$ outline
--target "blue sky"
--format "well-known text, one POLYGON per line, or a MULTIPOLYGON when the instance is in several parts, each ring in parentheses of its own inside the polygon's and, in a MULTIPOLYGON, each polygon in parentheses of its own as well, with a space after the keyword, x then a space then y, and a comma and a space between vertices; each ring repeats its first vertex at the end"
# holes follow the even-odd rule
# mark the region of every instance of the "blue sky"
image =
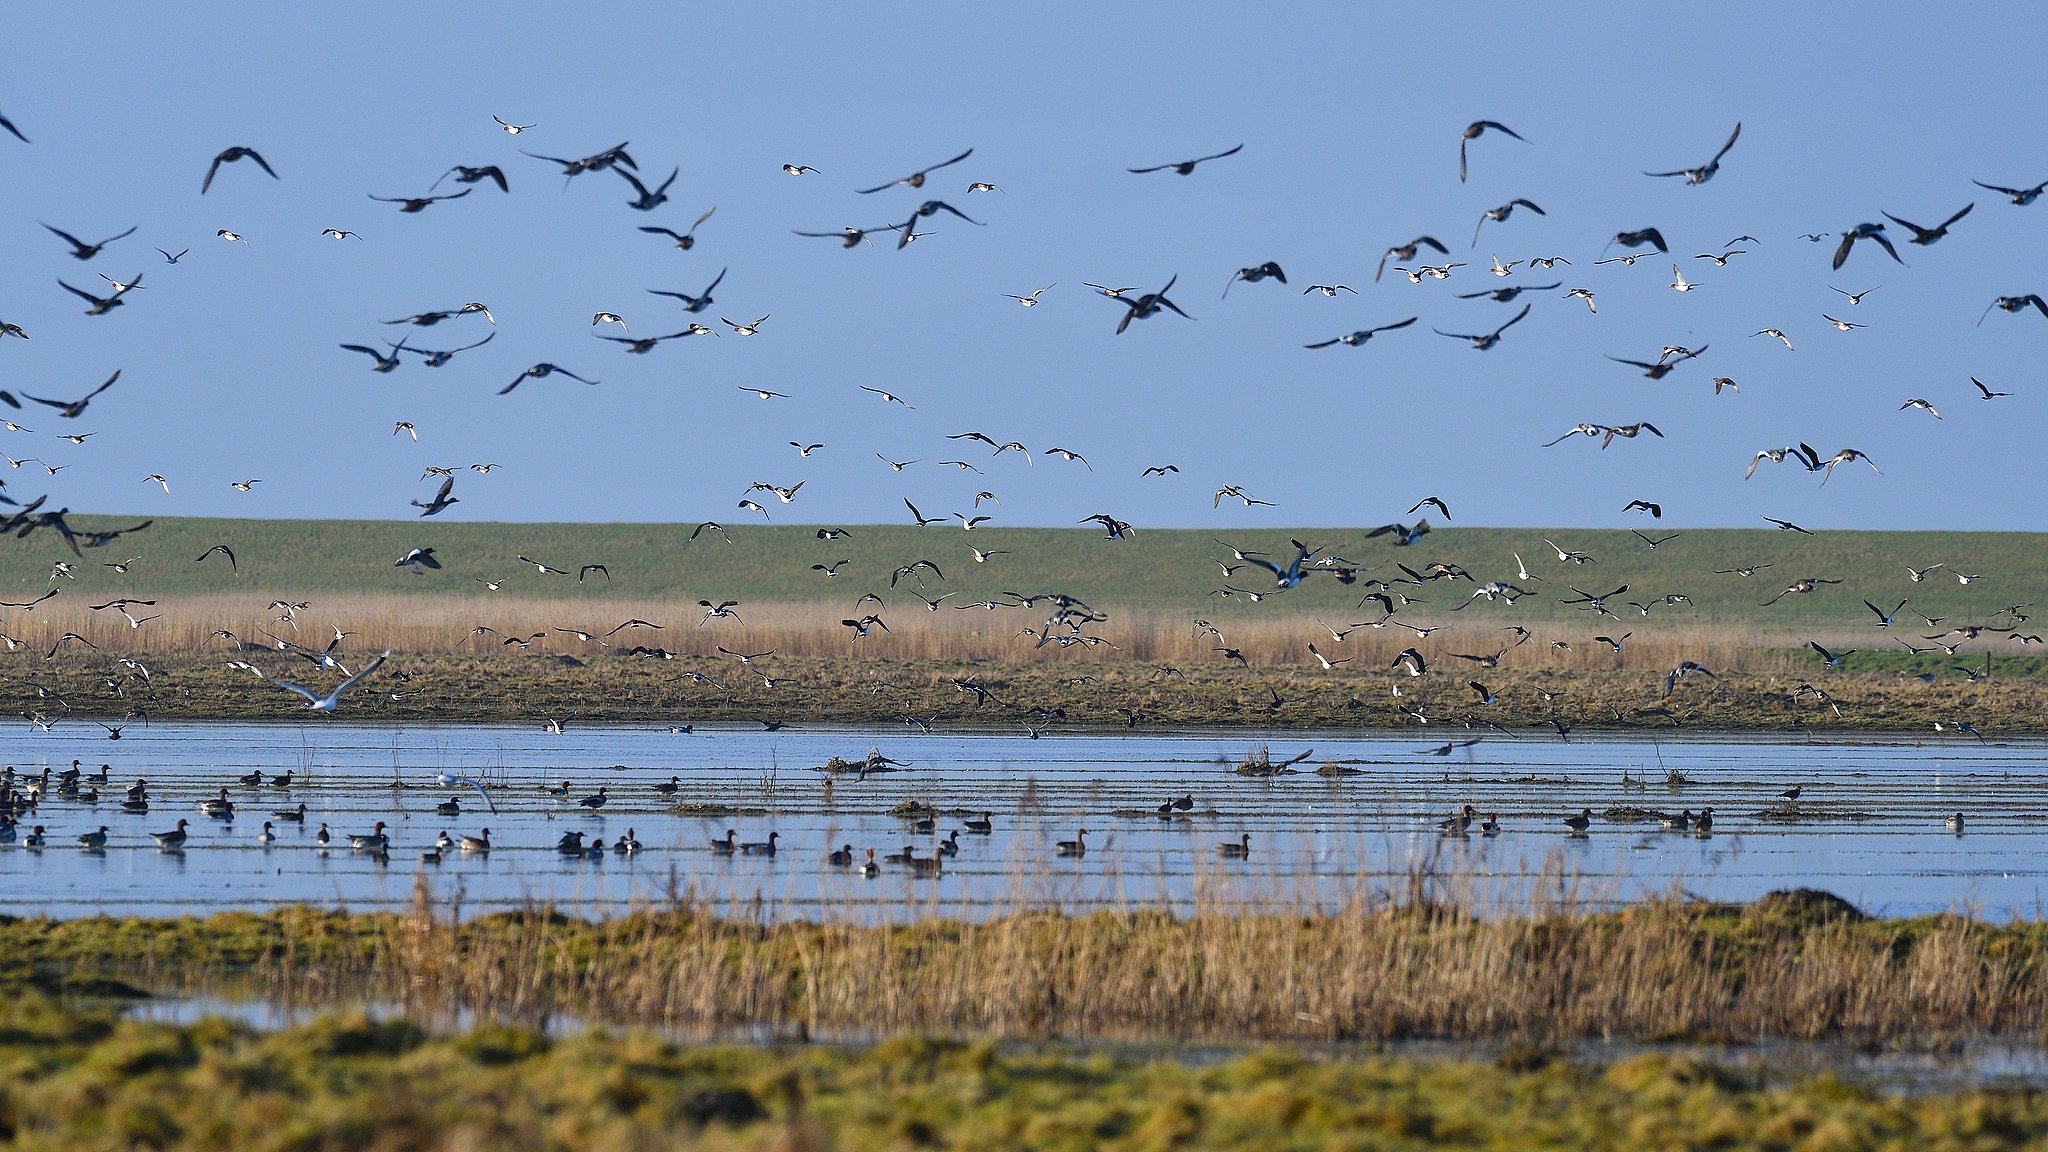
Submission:
POLYGON ((2040 266, 2048 200, 2023 209, 1970 180, 2024 187, 2048 177, 2029 128, 2048 110, 2033 11, 1859 6, 1852 28, 1825 8, 1436 6, 1036 6, 354 5, 342 16, 299 5, 253 6, 203 19, 160 5, 40 6, 16 15, 0 54, 0 108, 34 143, 0 136, 0 315, 32 336, 0 341, 0 389, 68 399, 123 371, 83 419, 5 412, 33 433, 0 432, 0 450, 62 466, 0 470, 11 495, 97 513, 403 518, 432 493, 423 466, 499 462, 492 476, 462 473, 450 519, 737 521, 748 483, 806 484, 792 504, 765 499, 776 523, 861 523, 970 510, 977 490, 997 492, 996 524, 1061 525, 1101 511, 1145 528, 1378 524, 1437 494, 1463 524, 1628 526, 1627 500, 1661 502, 1667 527, 1758 526, 1766 513, 1816 527, 2048 529, 2035 478, 2048 318, 1982 312, 1993 296, 2048 291, 2040 266), (337 345, 398 338, 450 349, 494 330, 478 316, 403 331, 377 322, 476 299, 497 317, 495 341, 434 370, 413 359, 388 376, 337 345), (1888 211, 1929 227, 1973 200, 1977 208, 1935 247, 1900 247, 1904 268, 1866 244, 1830 273, 1833 234, 1888 211), (681 168, 667 205, 642 214, 611 172, 564 177, 517 149, 578 158, 625 141, 650 184, 681 168), (852 249, 791 233, 898 223, 930 195, 987 224, 935 216, 925 240, 852 249), (686 338, 639 357, 592 337, 598 310, 621 313, 637 336, 769 315, 759 335, 686 338), (1443 283, 1372 278, 1382 250, 1428 232, 1468 264, 1443 283), (499 164, 512 182, 409 216, 366 195, 419 195, 453 164, 499 164), (1870 454, 1823 487, 1788 464, 1741 476, 1755 450, 1800 442, 1870 454), (1657 226, 1696 291, 1671 292, 1671 258, 1595 267, 1608 236, 1657 226), (1082 283, 1156 288, 1173 275, 1182 308, 1113 333, 1122 309, 1082 283), (142 271, 145 286, 109 317, 88 317, 56 281, 97 289, 142 271), (1538 447, 1574 424, 1644 421, 1667 438, 1538 447), (1660 382, 1602 357, 1654 360, 1665 343, 1710 349, 1660 382), (1640 175, 1705 163, 1739 120, 1744 134, 1706 186, 1640 175), (230 144, 257 148, 282 179, 234 163, 200 196, 207 161, 230 144), (1529 301, 1532 314, 1484 354, 1429 331, 1487 332, 1529 301), (1459 129, 1484 117, 1523 134, 1472 141, 1470 182, 1457 181, 1459 129), (39 220, 93 241, 141 225, 90 263, 75 261, 39 220), (708 314, 691 318, 646 289, 698 292, 729 267, 708 314), (973 147, 923 189, 854 194, 973 147), (1301 345, 1411 316, 1422 322, 1356 348, 1301 345), (1124 171, 1242 145, 1243 152, 1182 175, 1124 171), (1028 445, 1036 463, 944 438, 971 429, 1028 445), (1569 258, 1553 273, 1487 274, 1493 256, 1569 258), (531 380, 503 398, 496 391, 541 360, 602 382, 531 380), (1468 247, 1480 213, 1519 196, 1547 210, 1492 224, 1468 247), (716 205, 688 253, 635 228, 688 225, 716 205), (1223 288, 1233 270, 1270 260, 1290 279, 1223 288), (1559 281, 1508 306, 1455 293, 1559 281), (1211 507, 1227 483, 1278 507, 1211 507), (1754 235, 1724 269, 1692 257, 1754 235), (1356 287, 1332 300, 1301 292, 1314 281, 1356 287), (1042 455, 1056 445, 1084 454, 1094 469, 1042 455), (1054 283, 1034 309, 1004 298, 1054 283), (859 390, 863 383, 903 395, 910 411, 859 390), (2014 397, 1978 400, 1971 375, 2014 397), (1797 349, 1749 334, 1780 326, 1797 349), (515 139, 491 116, 537 125, 515 139), (1598 314, 1562 293, 1593 288, 1598 314), (1898 406, 1925 396, 1945 418, 1898 406), (1839 333, 1822 312, 1870 325, 1839 333))

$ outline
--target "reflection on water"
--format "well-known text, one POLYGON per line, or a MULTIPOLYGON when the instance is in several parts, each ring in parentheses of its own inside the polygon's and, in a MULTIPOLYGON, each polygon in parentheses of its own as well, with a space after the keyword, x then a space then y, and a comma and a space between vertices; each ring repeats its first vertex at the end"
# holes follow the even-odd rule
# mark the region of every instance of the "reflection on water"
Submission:
POLYGON ((1442 757, 1426 754, 1442 742, 1412 733, 1186 733, 1095 735, 922 734, 883 729, 705 730, 686 735, 645 728, 379 727, 158 724, 113 743, 63 731, 7 740, 17 773, 111 762, 113 779, 96 806, 51 797, 20 826, 47 825, 49 848, 0 845, 0 908, 10 913, 168 915, 299 902, 357 910, 409 903, 417 877, 467 915, 542 900, 597 915, 684 894, 759 917, 990 915, 1029 905, 1067 907, 1350 901, 1403 892, 1418 869, 1450 877, 1448 892, 1485 904, 1520 905, 1566 897, 1602 904, 1673 891, 1739 901, 1782 887, 1824 887, 1879 915, 1972 909, 1990 918, 2039 915, 2048 869, 2048 773, 2039 744, 1786 742, 1777 740, 1493 738, 1442 757), (874 880, 826 863, 830 848, 932 856, 939 841, 980 811, 991 812, 991 834, 964 833, 936 879, 887 864, 874 880), (1702 839, 1602 813, 1714 808, 1714 834, 1702 839), (612 843, 630 829, 645 851, 593 861, 556 852, 565 831, 612 843), (389 826, 389 861, 312 842, 323 821, 342 844, 380 819, 389 826), (1500 836, 1440 837, 1436 823, 1467 803, 1500 817, 1500 836), (1255 780, 1231 769, 1264 742, 1278 761, 1314 749, 1296 774, 1255 780), (833 756, 857 760, 873 746, 908 767, 862 779, 814 770, 833 756), (475 834, 488 826, 493 852, 420 862, 438 833, 475 834), (919 833, 890 810, 911 799, 940 807, 935 833, 919 833), (774 857, 713 852, 729 828, 744 842, 779 834, 774 857), (725 806, 731 814, 678 814, 654 786, 674 776, 684 804, 725 806), (192 823, 184 850, 162 853, 148 839, 183 817, 192 823), (204 817, 197 805, 225 785, 237 808, 231 822, 204 817), (149 813, 121 812, 121 791, 138 776, 148 779, 149 813), (435 786, 442 771, 487 780, 494 814, 474 788, 435 786), (1588 807, 1596 814, 1589 836, 1569 837, 1561 818, 1588 807), (242 786, 241 776, 293 772, 289 788, 242 786), (1087 828, 1085 856, 1060 857, 1053 846, 1087 828), (1217 846, 1251 835, 1249 860, 1223 860, 1217 846), (107 825, 106 850, 80 851, 76 835, 107 825), (1194 808, 1162 820, 1153 809, 1186 793, 1194 808), (608 803, 593 812, 575 803, 603 786, 608 803), (269 816, 305 803, 304 826, 269 816), (1945 831, 1944 816, 1964 812, 1964 834, 1945 831), (1334 760, 1350 774, 1319 776, 1313 768, 1334 760), (1804 785, 1790 809, 1777 794, 1804 785), (257 841, 267 817, 278 840, 257 841), (435 813, 453 795, 460 815, 435 813), (566 799, 544 789, 569 781, 566 799))

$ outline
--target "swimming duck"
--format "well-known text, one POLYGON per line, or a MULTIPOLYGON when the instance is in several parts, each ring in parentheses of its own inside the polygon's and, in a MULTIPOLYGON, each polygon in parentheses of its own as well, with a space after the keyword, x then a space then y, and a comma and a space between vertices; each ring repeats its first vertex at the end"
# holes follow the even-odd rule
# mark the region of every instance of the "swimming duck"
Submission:
POLYGON ((1460 811, 1449 818, 1438 822, 1439 833, 1446 836, 1464 836, 1477 816, 1476 807, 1467 803, 1460 811))
POLYGON ((259 768, 239 777, 239 783, 244 786, 251 787, 261 786, 264 781, 264 772, 259 768))
POLYGON ((273 844, 277 838, 271 821, 265 821, 262 830, 257 836, 258 842, 267 846, 273 844))
POLYGON ((1498 836, 1502 830, 1496 814, 1490 814, 1481 824, 1482 835, 1488 837, 1498 836))
POLYGON ((863 875, 869 878, 873 878, 879 875, 881 870, 879 865, 874 858, 874 849, 870 848, 867 850, 867 859, 861 866, 860 870, 863 875))
POLYGON ((315 836, 316 843, 323 849, 329 845, 331 840, 331 835, 328 826, 322 822, 315 836))
POLYGON ((680 776, 673 775, 668 782, 655 785, 654 790, 659 794, 665 796, 675 796, 680 790, 680 776))
POLYGON ((39 849, 45 846, 46 841, 44 825, 35 825, 29 835, 23 839, 24 848, 39 849))
POLYGON ((1692 825, 1692 818, 1689 809, 1675 816, 1666 813, 1661 820, 1661 828, 1665 831, 1689 831, 1692 825))
POLYGON ((1226 842, 1218 845, 1218 854, 1224 859, 1249 859, 1249 833, 1242 833, 1239 841, 1235 843, 1226 842))
POLYGON ((1712 808, 1707 806, 1695 819, 1693 826, 1696 835, 1705 837, 1711 834, 1713 823, 1712 808))
POLYGON ((1964 830, 1964 814, 1959 811, 1945 818, 1944 825, 1948 832, 1960 836, 1964 830))
POLYGON ((620 855, 630 855, 637 854, 642 848, 642 844, 637 840, 634 828, 629 828, 626 833, 617 839, 613 846, 613 851, 620 855))
POLYGON ((442 852, 437 846, 421 850, 419 857, 420 862, 424 864, 439 864, 442 859, 442 852))
POLYGON ((456 846, 456 842, 451 833, 444 828, 436 839, 434 846, 437 850, 446 851, 456 846))

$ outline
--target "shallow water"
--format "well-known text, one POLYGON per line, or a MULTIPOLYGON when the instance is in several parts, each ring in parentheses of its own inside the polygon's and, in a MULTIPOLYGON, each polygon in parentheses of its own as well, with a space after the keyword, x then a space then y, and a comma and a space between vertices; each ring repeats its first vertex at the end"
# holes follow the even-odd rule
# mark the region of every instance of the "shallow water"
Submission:
MULTIPOLYGON (((1605 905, 1673 891, 1736 901, 1795 886, 1825 888, 1878 915, 1970 909, 1992 919, 2039 916, 2048 887, 2048 745, 1968 742, 1806 742, 1688 735, 1684 739, 1497 737, 1442 757, 1424 754, 1448 735, 1207 732, 1066 735, 924 734, 884 729, 724 729, 574 728, 556 736, 531 727, 159 724, 113 743, 60 732, 8 738, 4 755, 23 773, 110 762, 113 781, 96 807, 52 798, 21 824, 48 826, 49 848, 0 845, 0 909, 10 913, 167 915, 298 902, 361 910, 407 904, 418 879, 469 914, 542 901, 595 916, 685 893, 761 917, 991 915, 1023 906, 1222 906, 1240 902, 1324 904, 1404 893, 1418 868, 1479 906, 1523 906, 1560 898, 1605 905), (874 880, 825 864, 827 846, 932 854, 934 841, 888 811, 910 799, 993 815, 994 835, 960 837, 961 851, 935 880, 890 865, 874 880), (1715 809, 1715 834, 1703 839, 1600 817, 1617 807, 1715 809), (554 847, 566 830, 612 841, 631 828, 646 849, 635 857, 563 858, 554 847), (381 818, 393 837, 388 864, 346 849, 316 850, 313 831, 365 832, 381 818), (488 826, 495 851, 424 865, 418 855, 443 828, 460 835, 488 826), (1500 837, 1442 838, 1435 823, 1466 802, 1501 817, 1500 837), (856 760, 874 746, 909 767, 863 780, 816 771, 832 755, 856 760), (1278 761, 1314 749, 1298 774, 1254 780, 1232 766, 1263 743, 1278 761), (778 855, 724 857, 707 846, 730 827, 746 842, 779 832, 778 855), (680 775, 684 801, 740 808, 734 816, 677 815, 652 785, 680 775), (277 822, 274 846, 255 839, 272 810, 305 802, 306 825, 277 822), (185 817, 192 822, 184 851, 160 852, 147 837, 185 817), (203 817, 196 805, 225 784, 238 809, 232 822, 203 817), (151 812, 123 814, 119 795, 137 775, 148 778, 151 812), (1759 818, 1794 783, 1806 786, 1791 823, 1759 818), (442 770, 486 778, 495 815, 475 789, 436 787, 442 770), (255 769, 296 774, 292 788, 241 787, 237 778, 255 769), (1196 811, 1167 821, 1151 813, 1162 798, 1192 792, 1196 811), (1560 818, 1587 806, 1596 812, 1590 835, 1570 838, 1560 818), (1251 834, 1249 861, 1220 860, 1217 845, 1251 834), (1054 844, 1088 828, 1086 856, 1057 857, 1054 844), (106 824, 106 850, 81 851, 74 837, 106 824), (595 813, 573 803, 603 785, 611 799, 595 813), (1335 759, 1358 774, 1325 778, 1312 768, 1335 759), (464 813, 443 818, 433 806, 454 794, 464 813), (1943 816, 1965 812, 1965 834, 1947 833, 1943 816), (568 802, 542 789, 568 779, 568 802)), ((959 815, 941 815, 940 833, 960 826, 959 815)))

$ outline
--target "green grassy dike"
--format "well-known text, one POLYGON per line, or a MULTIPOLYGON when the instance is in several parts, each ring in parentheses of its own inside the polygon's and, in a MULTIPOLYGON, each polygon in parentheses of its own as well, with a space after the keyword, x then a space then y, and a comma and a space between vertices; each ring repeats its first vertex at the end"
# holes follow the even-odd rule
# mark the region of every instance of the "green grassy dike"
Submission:
POLYGON ((1495 1060, 1398 1058, 1267 1048, 1207 1063, 1144 1053, 901 1038, 866 1048, 679 1046, 648 1034, 593 1031, 565 1038, 492 1026, 449 1037, 350 1014, 267 1035, 215 1019, 184 1028, 127 1022, 29 997, 0 1009, 0 1143, 15 1149, 203 1149, 207 1150, 616 1149, 1259 1149, 1971 1149, 2031 1147, 2048 1138, 2048 1097, 2026 1090, 1971 1090, 1904 1096, 1853 1086, 1828 1073, 1763 1077, 1683 1056, 1651 1053, 1604 1065, 1517 1051, 1495 1060))

